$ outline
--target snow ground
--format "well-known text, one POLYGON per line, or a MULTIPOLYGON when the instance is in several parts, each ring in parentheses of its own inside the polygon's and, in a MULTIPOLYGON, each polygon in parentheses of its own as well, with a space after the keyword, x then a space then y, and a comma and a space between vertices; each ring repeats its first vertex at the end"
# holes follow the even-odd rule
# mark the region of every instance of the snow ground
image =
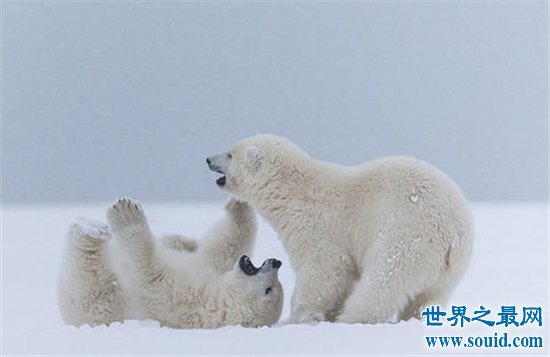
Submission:
MULTIPOLYGON (((462 329, 455 327, 427 327, 425 322, 418 321, 380 325, 351 325, 322 323, 315 326, 303 325, 279 325, 271 328, 251 329, 228 327, 216 330, 178 330, 159 327, 154 321, 134 321, 97 328, 64 326, 56 302, 56 283, 66 230, 73 219, 80 216, 104 221, 106 204, 86 206, 4 206, 2 214, 2 355, 163 355, 229 354, 233 355, 328 354, 351 355, 415 355, 451 353, 458 354, 548 354, 548 266, 548 203, 532 204, 508 203, 504 204, 478 203, 473 205, 476 222, 476 239, 473 258, 469 270, 451 298, 450 305, 485 306, 493 311, 495 320, 501 305, 542 306, 544 314, 543 327, 493 328, 472 326, 462 329), (491 336, 498 331, 516 335, 543 336, 545 348, 539 349, 430 349, 426 347, 425 336, 491 336)), ((223 203, 204 203, 177 205, 144 203, 153 231, 157 233, 177 232, 198 236, 223 215, 223 203)), ((287 256, 270 227, 260 219, 260 228, 253 260, 256 264, 269 257, 276 257, 284 261, 279 275, 285 288, 285 303, 283 319, 288 316, 290 300, 294 279, 287 256)))

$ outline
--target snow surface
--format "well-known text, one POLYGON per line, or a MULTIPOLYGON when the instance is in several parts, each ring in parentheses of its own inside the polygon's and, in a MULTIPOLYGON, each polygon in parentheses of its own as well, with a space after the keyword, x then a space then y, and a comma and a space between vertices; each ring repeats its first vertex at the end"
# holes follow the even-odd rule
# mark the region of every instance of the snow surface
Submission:
MULTIPOLYGON (((317 325, 279 325, 270 328, 250 329, 231 327, 214 330, 181 330, 159 327, 155 321, 132 321, 94 328, 86 327, 77 328, 63 325, 57 305, 56 284, 66 232, 71 221, 80 216, 105 221, 106 204, 99 206, 4 206, 2 214, 2 354, 79 355, 186 355, 209 354, 256 355, 305 354, 315 355, 334 354, 344 355, 355 354, 365 355, 384 354, 416 355, 449 353, 462 354, 547 354, 548 349, 427 349, 424 336, 491 336, 498 331, 515 335, 543 336, 545 346, 549 342, 548 335, 548 212, 548 204, 486 203, 473 205, 476 224, 476 238, 473 257, 469 270, 450 300, 450 305, 467 305, 475 309, 482 305, 497 313, 502 305, 528 306, 542 306, 545 320, 542 327, 524 326, 518 328, 456 327, 427 327, 424 321, 416 321, 379 325, 353 325, 322 323, 317 325)), ((153 230, 156 234, 172 232, 200 237, 216 219, 223 217, 223 203, 156 204, 143 202, 153 230)), ((286 255, 273 230, 261 219, 253 261, 257 264, 267 258, 276 257, 283 261, 280 276, 285 289, 285 304, 282 320, 288 316, 294 277, 286 255)))

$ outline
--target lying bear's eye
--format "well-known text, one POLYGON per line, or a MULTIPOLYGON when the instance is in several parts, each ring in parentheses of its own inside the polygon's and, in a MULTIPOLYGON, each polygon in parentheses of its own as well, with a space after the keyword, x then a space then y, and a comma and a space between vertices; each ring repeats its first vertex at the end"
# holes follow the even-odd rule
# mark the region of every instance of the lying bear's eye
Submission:
POLYGON ((227 155, 229 159, 232 159, 232 155, 233 154, 229 153, 227 155))
POLYGON ((266 287, 265 294, 269 294, 272 290, 272 287, 268 287, 267 289, 266 287))

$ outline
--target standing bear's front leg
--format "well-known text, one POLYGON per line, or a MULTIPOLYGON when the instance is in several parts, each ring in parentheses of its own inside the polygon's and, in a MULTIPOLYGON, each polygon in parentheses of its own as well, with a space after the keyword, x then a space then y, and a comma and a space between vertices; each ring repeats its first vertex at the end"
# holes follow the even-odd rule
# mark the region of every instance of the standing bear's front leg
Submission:
MULTIPOLYGON (((295 254, 293 263, 296 273, 296 281, 291 303, 291 315, 287 323, 307 323, 323 321, 335 321, 351 289, 354 278, 352 264, 348 256, 335 247, 319 247, 313 256, 310 251, 303 255, 295 254)), ((303 249, 312 249, 311 245, 303 249)))

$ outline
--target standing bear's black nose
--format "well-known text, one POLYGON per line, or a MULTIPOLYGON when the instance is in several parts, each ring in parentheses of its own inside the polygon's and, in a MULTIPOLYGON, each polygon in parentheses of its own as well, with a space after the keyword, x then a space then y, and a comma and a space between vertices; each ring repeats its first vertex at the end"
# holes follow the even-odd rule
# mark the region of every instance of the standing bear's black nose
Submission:
POLYGON ((210 158, 206 158, 206 162, 209 166, 211 163, 211 162, 210 158))

